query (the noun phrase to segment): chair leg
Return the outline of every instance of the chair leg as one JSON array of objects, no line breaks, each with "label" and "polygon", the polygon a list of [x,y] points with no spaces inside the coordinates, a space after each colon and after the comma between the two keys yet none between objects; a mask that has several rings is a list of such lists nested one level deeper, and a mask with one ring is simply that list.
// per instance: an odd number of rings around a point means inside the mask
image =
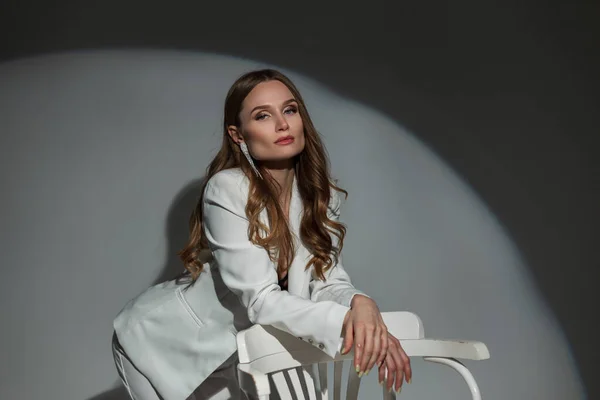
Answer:
[{"label": "chair leg", "polygon": [[385,400],[395,400],[396,398],[396,394],[394,390],[389,391],[387,388],[387,377],[388,379],[387,371],[388,373],[387,368],[386,368],[384,376],[384,382],[385,382],[382,386],[382,392],[383,394],[382,399]]},{"label": "chair leg", "polygon": [[459,361],[453,358],[431,357],[423,357],[423,360],[436,363],[446,365],[452,368],[458,372],[463,378],[467,384],[471,392],[472,398],[474,400],[481,400],[481,393],[479,388],[473,376],[469,370]]},{"label": "chair leg", "polygon": [[394,391],[389,392],[387,388],[385,387],[382,388],[383,392],[383,400],[394,400],[396,399],[396,395]]}]

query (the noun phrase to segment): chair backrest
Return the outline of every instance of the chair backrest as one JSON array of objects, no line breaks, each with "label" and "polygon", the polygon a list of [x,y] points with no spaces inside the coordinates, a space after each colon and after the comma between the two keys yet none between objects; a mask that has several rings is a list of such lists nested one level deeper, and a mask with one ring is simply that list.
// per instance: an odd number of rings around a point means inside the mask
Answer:
[{"label": "chair backrest", "polygon": [[[329,399],[328,363],[333,363],[333,399],[341,399],[341,384],[345,360],[351,360],[354,355],[352,351],[345,355],[339,354],[333,359],[319,349],[292,335],[270,326],[255,325],[251,328],[237,334],[238,355],[240,364],[251,364],[253,370],[269,375],[271,382],[277,389],[281,398]],[[408,312],[386,312],[381,314],[390,332],[399,339],[421,339],[425,336],[421,319],[415,314]],[[357,399],[360,381],[353,368],[348,367],[348,382],[345,399]],[[393,394],[386,394],[383,398],[394,398]]]}]

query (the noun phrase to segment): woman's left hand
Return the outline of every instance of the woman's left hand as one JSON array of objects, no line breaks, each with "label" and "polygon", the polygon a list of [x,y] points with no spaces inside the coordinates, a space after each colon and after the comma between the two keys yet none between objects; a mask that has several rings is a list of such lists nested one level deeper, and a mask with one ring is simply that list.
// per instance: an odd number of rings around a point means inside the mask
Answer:
[{"label": "woman's left hand", "polygon": [[354,346],[355,351],[354,358],[354,365],[359,376],[367,373],[372,369],[374,365],[380,366],[386,358],[388,347],[388,333],[387,328],[381,316],[379,309],[373,300],[365,296],[359,295],[355,295],[352,300],[351,309],[348,313],[344,323],[344,338],[342,350],[342,354],[346,354]]},{"label": "woman's left hand", "polygon": [[410,359],[402,347],[400,341],[391,334],[388,333],[389,338],[388,343],[389,343],[388,352],[384,363],[385,364],[379,367],[379,381],[389,392],[393,389],[398,393],[400,393],[404,378],[408,384],[412,379],[412,372]]}]

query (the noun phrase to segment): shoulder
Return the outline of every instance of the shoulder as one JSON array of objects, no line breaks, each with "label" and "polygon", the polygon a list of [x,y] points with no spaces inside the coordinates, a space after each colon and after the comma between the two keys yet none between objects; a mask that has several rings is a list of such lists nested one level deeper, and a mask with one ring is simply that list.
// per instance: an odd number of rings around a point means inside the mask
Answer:
[{"label": "shoulder", "polygon": [[233,168],[220,171],[214,175],[207,181],[204,193],[204,201],[210,203],[225,203],[236,208],[240,207],[244,208],[247,201],[249,188],[249,180],[240,168]]},{"label": "shoulder", "polygon": [[248,179],[244,173],[240,168],[230,168],[218,172],[209,179],[207,183],[207,187],[211,187],[218,188],[224,187],[226,188],[233,185],[239,185],[243,183],[247,183]]},{"label": "shoulder", "polygon": [[226,191],[225,192],[238,190],[247,191],[249,186],[249,180],[240,168],[233,168],[220,171],[211,177],[206,184],[206,190],[209,191]]}]

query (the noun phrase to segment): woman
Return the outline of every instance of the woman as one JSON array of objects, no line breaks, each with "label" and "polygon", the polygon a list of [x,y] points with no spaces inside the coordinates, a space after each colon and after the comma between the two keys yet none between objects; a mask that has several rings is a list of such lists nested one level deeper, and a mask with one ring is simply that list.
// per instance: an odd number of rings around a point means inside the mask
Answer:
[{"label": "woman", "polygon": [[246,73],[234,83],[226,97],[223,145],[209,167],[200,199],[190,221],[190,240],[180,254],[186,269],[185,277],[153,286],[127,304],[114,321],[113,351],[120,376],[133,399],[163,399],[168,400],[242,398],[237,382],[235,333],[254,324],[273,325],[315,345],[331,356],[355,349],[354,365],[361,376],[378,365],[380,382],[390,390],[400,391],[403,379],[411,380],[410,363],[398,340],[389,334],[375,302],[353,286],[341,263],[345,227],[338,221],[341,202],[339,191],[348,194],[331,182],[325,150],[298,90],[288,78],[273,69]]}]

